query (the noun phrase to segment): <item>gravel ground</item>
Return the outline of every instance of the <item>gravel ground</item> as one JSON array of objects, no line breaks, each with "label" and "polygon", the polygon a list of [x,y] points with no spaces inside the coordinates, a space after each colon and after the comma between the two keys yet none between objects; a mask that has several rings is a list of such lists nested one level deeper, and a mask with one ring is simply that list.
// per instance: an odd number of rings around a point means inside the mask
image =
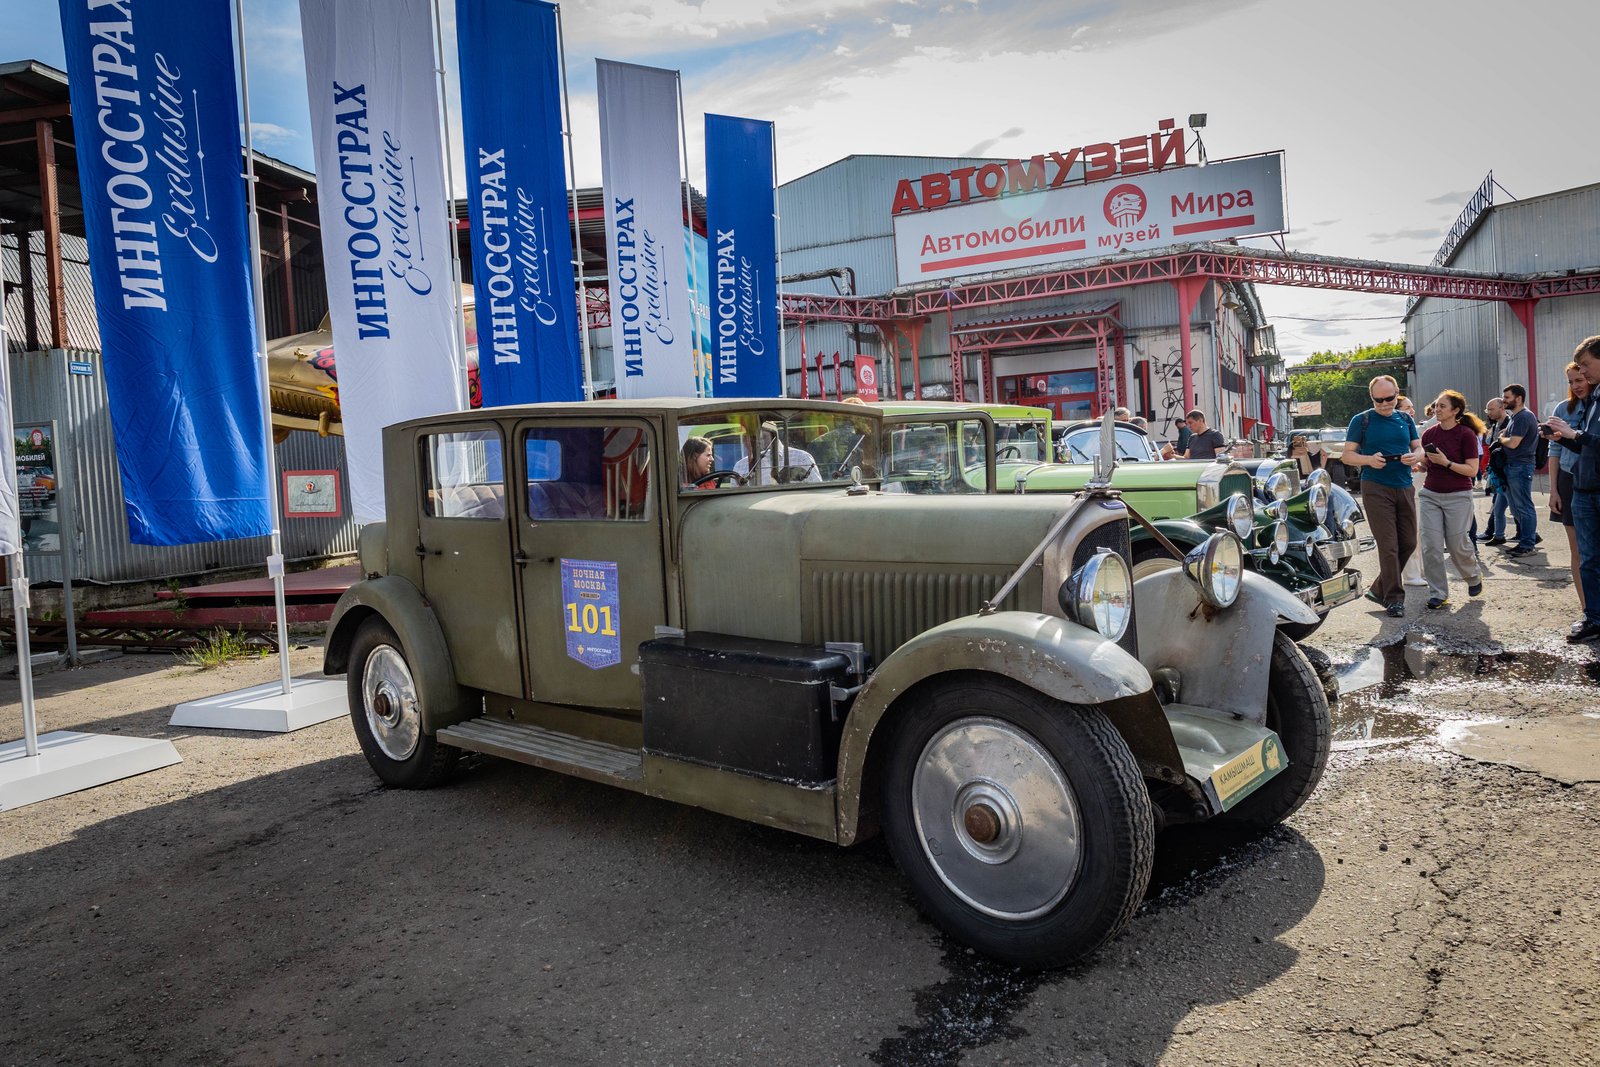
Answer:
[{"label": "gravel ground", "polygon": [[[917,914],[880,841],[848,850],[492,759],[447,788],[419,794],[379,788],[343,719],[282,737],[168,728],[173,703],[276,678],[273,660],[196,673],[163,656],[134,656],[38,678],[40,726],[171,738],[183,764],[0,815],[0,1064],[102,1063],[1017,1064],[1581,1064],[1600,1062],[1600,899],[1596,887],[1600,786],[1450,754],[1440,737],[1484,720],[1562,723],[1599,709],[1595,653],[1561,640],[1576,611],[1564,544],[1548,534],[1543,555],[1490,564],[1484,597],[1430,613],[1414,590],[1406,619],[1389,619],[1366,601],[1344,607],[1309,643],[1326,652],[1344,681],[1333,760],[1317,796],[1283,828],[1252,839],[1204,827],[1170,831],[1159,841],[1156,882],[1130,929],[1088,963],[1041,977],[997,966],[948,941]],[[16,682],[0,683],[0,739],[20,737]],[[316,673],[320,650],[295,652],[296,674]]]}]

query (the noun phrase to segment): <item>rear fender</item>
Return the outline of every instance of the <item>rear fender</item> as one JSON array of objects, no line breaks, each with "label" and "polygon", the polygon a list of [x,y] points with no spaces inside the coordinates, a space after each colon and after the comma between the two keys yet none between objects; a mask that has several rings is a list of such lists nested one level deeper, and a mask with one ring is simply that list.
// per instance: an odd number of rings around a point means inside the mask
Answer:
[{"label": "rear fender", "polygon": [[1074,704],[1102,706],[1143,762],[1182,770],[1181,758],[1153,694],[1150,675],[1138,660],[1094,631],[1052,615],[1016,611],[960,618],[931,629],[897,649],[873,674],[855,700],[842,734],[838,767],[838,841],[848,845],[857,839],[869,747],[881,722],[899,697],[926,680],[948,672],[979,671],[1009,678],[1055,699]]},{"label": "rear fender", "polygon": [[449,651],[438,621],[417,588],[403,577],[387,576],[357,582],[341,596],[329,625],[323,672],[331,676],[348,670],[350,650],[357,630],[368,618],[379,617],[397,634],[418,689],[423,731],[430,735],[442,728],[480,713],[471,691],[457,684]]}]

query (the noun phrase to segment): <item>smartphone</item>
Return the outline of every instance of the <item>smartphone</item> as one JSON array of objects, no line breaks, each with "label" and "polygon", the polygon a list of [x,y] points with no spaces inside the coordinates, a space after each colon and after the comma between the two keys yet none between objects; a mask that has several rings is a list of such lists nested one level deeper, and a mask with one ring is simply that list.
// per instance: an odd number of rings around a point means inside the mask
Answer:
[{"label": "smartphone", "polygon": [[1439,454],[1441,450],[1435,444],[1429,444],[1425,446],[1424,450],[1429,453]]}]

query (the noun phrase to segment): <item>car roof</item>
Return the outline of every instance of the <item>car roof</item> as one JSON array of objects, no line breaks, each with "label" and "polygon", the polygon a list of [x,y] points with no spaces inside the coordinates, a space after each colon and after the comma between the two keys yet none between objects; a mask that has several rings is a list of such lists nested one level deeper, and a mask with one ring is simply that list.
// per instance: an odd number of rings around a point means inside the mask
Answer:
[{"label": "car roof", "polygon": [[726,398],[654,397],[511,405],[445,412],[403,421],[394,425],[405,428],[457,422],[473,418],[571,417],[580,418],[603,414],[632,415],[674,414],[680,422],[698,418],[752,410],[776,410],[881,417],[882,412],[874,405],[782,398]]},{"label": "car roof", "polygon": [[892,401],[875,405],[887,415],[901,416],[908,415],[945,414],[955,412],[981,412],[989,414],[992,418],[1031,419],[1045,420],[1050,418],[1050,409],[1019,405],[924,400],[920,401]]}]

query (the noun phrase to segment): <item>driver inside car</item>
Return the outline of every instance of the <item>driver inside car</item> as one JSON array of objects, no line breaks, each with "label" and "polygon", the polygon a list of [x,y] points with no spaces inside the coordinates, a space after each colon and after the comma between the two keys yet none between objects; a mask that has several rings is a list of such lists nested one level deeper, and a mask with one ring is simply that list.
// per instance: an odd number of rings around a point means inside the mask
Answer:
[{"label": "driver inside car", "polygon": [[682,450],[682,467],[681,484],[684,489],[696,489],[713,488],[715,483],[708,479],[713,469],[715,456],[711,442],[703,436],[690,436],[685,440]]},{"label": "driver inside car", "polygon": [[[784,484],[798,482],[820,482],[824,480],[813,457],[805,450],[790,446],[782,440],[777,423],[766,422],[761,425],[754,463],[756,470],[754,484],[761,485]],[[751,462],[742,457],[734,466],[735,472],[748,478],[751,473]]]}]

